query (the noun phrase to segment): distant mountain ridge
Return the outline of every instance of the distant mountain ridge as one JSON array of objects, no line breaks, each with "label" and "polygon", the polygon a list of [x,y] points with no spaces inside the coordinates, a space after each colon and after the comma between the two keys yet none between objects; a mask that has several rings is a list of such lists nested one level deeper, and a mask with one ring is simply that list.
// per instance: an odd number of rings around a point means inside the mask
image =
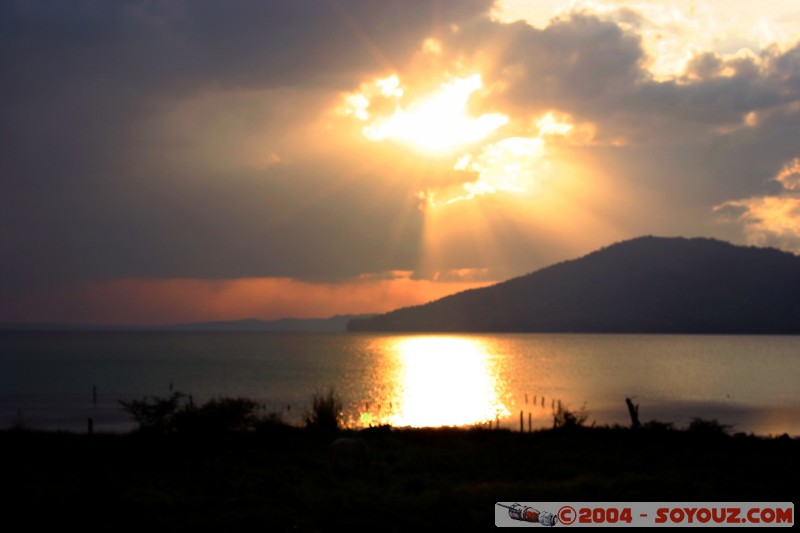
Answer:
[{"label": "distant mountain ridge", "polygon": [[329,318],[311,318],[307,319],[287,318],[273,320],[247,319],[231,321],[222,321],[158,326],[157,329],[176,331],[215,331],[292,332],[345,332],[348,324],[351,320],[367,318],[373,315],[337,315]]},{"label": "distant mountain ridge", "polygon": [[419,306],[404,308],[370,318],[353,320],[348,325],[349,331],[490,332],[556,332],[800,334],[800,257],[776,249],[738,246],[718,240],[701,238],[668,238],[647,236],[615,244],[574,260],[558,263],[529,274],[488,287],[470,290]]},{"label": "distant mountain ridge", "polygon": [[61,324],[6,324],[0,325],[0,330],[5,331],[13,330],[20,331],[187,331],[246,332],[344,332],[349,322],[354,319],[363,319],[373,315],[337,315],[329,318],[319,318],[307,319],[287,318],[274,320],[246,319],[240,320],[164,325],[83,325]]}]

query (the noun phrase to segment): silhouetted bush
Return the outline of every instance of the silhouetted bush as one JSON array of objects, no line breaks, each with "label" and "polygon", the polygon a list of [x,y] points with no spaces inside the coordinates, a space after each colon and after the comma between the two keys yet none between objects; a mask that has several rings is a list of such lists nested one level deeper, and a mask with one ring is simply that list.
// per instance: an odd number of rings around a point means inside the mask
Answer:
[{"label": "silhouetted bush", "polygon": [[719,423],[716,419],[706,420],[699,418],[693,418],[688,428],[689,432],[705,435],[723,436],[728,435],[733,426],[724,424]]},{"label": "silhouetted bush", "polygon": [[254,430],[259,433],[286,432],[298,428],[288,423],[283,419],[283,415],[279,412],[269,412],[260,417],[254,426]]},{"label": "silhouetted bush", "polygon": [[139,431],[158,433],[165,433],[172,430],[173,419],[180,408],[181,399],[186,397],[185,393],[175,392],[169,398],[151,397],[146,397],[142,400],[135,400],[129,401],[119,400],[122,409],[130,415],[139,426]]},{"label": "silhouetted bush", "polygon": [[306,417],[306,426],[309,428],[334,431],[338,429],[341,423],[343,406],[341,400],[335,392],[333,388],[324,393],[314,393],[311,412]]},{"label": "silhouetted bush", "polygon": [[581,427],[584,425],[589,415],[585,408],[585,404],[579,411],[571,411],[568,407],[563,406],[559,403],[557,408],[553,413],[553,425],[554,429],[567,429]]},{"label": "silhouetted bush", "polygon": [[186,433],[217,433],[237,431],[245,431],[254,429],[259,421],[258,409],[260,404],[250,399],[238,397],[213,399],[199,407],[188,405],[177,411],[173,417],[172,426],[175,431]]},{"label": "silhouetted bush", "polygon": [[218,433],[253,430],[263,423],[283,424],[279,414],[273,413],[264,418],[259,416],[259,403],[247,398],[219,398],[213,399],[200,406],[181,401],[189,397],[185,394],[176,391],[169,398],[147,397],[141,400],[119,401],[121,408],[132,417],[142,432],[163,434],[172,432],[187,433]]},{"label": "silhouetted bush", "polygon": [[642,425],[642,428],[647,430],[654,431],[670,431],[674,430],[674,423],[670,422],[664,422],[652,420]]},{"label": "silhouetted bush", "polygon": [[259,422],[263,424],[282,425],[287,425],[283,418],[282,414],[279,412],[270,412],[265,415],[261,418]]}]

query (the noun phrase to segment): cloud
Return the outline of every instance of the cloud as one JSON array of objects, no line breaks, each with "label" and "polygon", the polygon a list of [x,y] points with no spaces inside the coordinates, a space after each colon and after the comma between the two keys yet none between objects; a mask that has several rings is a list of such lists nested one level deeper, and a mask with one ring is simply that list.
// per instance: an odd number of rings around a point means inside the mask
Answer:
[{"label": "cloud", "polygon": [[776,108],[798,100],[797,64],[798,44],[768,47],[754,52],[745,50],[724,54],[705,48],[693,48],[680,69],[671,74],[657,77],[649,70],[653,57],[645,46],[641,25],[630,23],[632,11],[624,22],[615,11],[597,14],[586,12],[565,13],[539,28],[518,22],[512,24],[484,21],[444,39],[444,50],[452,47],[455,56],[471,56],[486,63],[485,81],[503,105],[499,108],[511,116],[539,115],[551,109],[573,115],[578,121],[597,124],[599,138],[624,138],[631,142],[663,142],[688,135],[701,140],[717,133],[719,129],[743,123],[747,114]]},{"label": "cloud", "polygon": [[773,180],[782,185],[783,189],[779,194],[760,196],[725,202],[713,208],[721,216],[724,221],[741,225],[748,241],[753,244],[778,247],[800,253],[800,195],[798,191],[800,184],[800,158],[796,158],[785,164]]},{"label": "cloud", "polygon": [[633,2],[629,0],[579,0],[566,3],[553,0],[544,0],[533,3],[522,0],[505,0],[497,3],[493,12],[496,19],[508,22],[523,20],[540,29],[546,27],[554,17],[564,16],[574,11],[610,20],[641,35],[644,49],[648,56],[647,68],[656,78],[667,79],[680,75],[694,51],[711,51],[722,54],[732,54],[745,48],[755,52],[773,45],[795,44],[800,36],[798,30],[800,15],[794,0],[771,0],[766,4],[740,4],[733,7],[728,0],[682,0]]},{"label": "cloud", "polygon": [[564,18],[556,19],[544,29],[537,29],[523,23],[503,24],[486,22],[454,35],[444,44],[455,46],[459,53],[489,56],[486,67],[487,85],[495,84],[502,89],[503,101],[513,109],[538,114],[554,109],[570,112],[585,112],[596,107],[599,103],[623,99],[641,76],[644,57],[639,37],[635,33],[625,31],[613,22],[579,14],[573,14]]},{"label": "cloud", "polygon": [[366,75],[404,61],[411,50],[440,24],[458,23],[489,8],[487,0],[419,2],[412,8],[398,1],[335,0],[327,3],[315,0],[273,1],[244,0],[233,4],[214,0],[176,2],[64,1],[57,5],[34,2],[4,2],[0,9],[0,69],[4,74],[0,112],[3,119],[0,135],[8,151],[2,162],[2,191],[106,184],[111,172],[118,181],[126,180],[125,165],[150,156],[147,143],[136,137],[138,126],[188,100],[229,92],[260,92],[291,88],[303,91],[343,89]]},{"label": "cloud", "polygon": [[[0,210],[5,229],[0,235],[0,256],[15,259],[0,264],[0,283],[9,290],[54,281],[160,276],[219,277],[292,275],[309,279],[350,277],[361,271],[413,267],[416,207],[412,191],[375,182],[383,170],[367,169],[354,173],[353,155],[346,162],[329,160],[320,145],[327,141],[319,134],[313,147],[307,142],[321,115],[340,90],[406,59],[423,39],[442,25],[462,23],[489,8],[489,1],[387,2],[357,0],[317,1],[178,1],[172,2],[4,2],[0,8],[0,70],[5,74],[0,94],[0,142]],[[383,192],[382,207],[376,210],[373,201]]]},{"label": "cloud", "polygon": [[[518,22],[511,24],[484,22],[444,40],[444,50],[453,45],[460,55],[484,53],[490,66],[484,82],[495,89],[497,110],[516,117],[514,125],[523,131],[538,116],[547,111],[569,114],[575,122],[586,125],[596,149],[571,149],[573,160],[592,161],[595,166],[614,173],[632,196],[658,190],[673,214],[659,212],[661,205],[651,205],[651,216],[638,220],[640,229],[656,218],[668,223],[661,230],[685,232],[691,217],[696,228],[714,226],[695,214],[735,195],[756,193],[776,159],[787,159],[798,151],[798,139],[789,132],[799,126],[800,92],[798,82],[798,43],[783,43],[752,52],[722,53],[700,48],[689,59],[685,71],[657,78],[651,73],[649,52],[632,11],[623,22],[617,12],[564,14],[545,25],[534,27]],[[623,224],[635,229],[636,221],[630,216]],[[656,200],[640,196],[640,202]]]},{"label": "cloud", "polygon": [[[799,141],[788,132],[799,125],[797,110],[800,102],[797,80],[798,44],[773,46],[754,52],[745,50],[727,54],[700,48],[687,58],[685,70],[657,77],[651,71],[651,57],[643,39],[644,17],[629,9],[623,18],[621,11],[566,13],[536,28],[520,22],[508,24],[483,19],[457,32],[442,34],[440,63],[450,57],[454,69],[471,62],[484,68],[484,83],[492,92],[476,109],[501,112],[513,118],[492,141],[495,147],[503,137],[535,138],[537,122],[548,113],[569,116],[572,124],[581,124],[583,145],[555,149],[556,139],[547,139],[548,156],[541,161],[552,168],[558,164],[556,157],[568,157],[614,174],[617,187],[623,187],[633,196],[640,194],[640,202],[658,202],[649,206],[650,217],[641,218],[638,209],[618,216],[634,235],[650,225],[650,220],[662,220],[662,232],[686,232],[692,226],[713,229],[713,222],[696,215],[736,193],[755,192],[775,158],[785,158],[797,151]],[[455,188],[431,191],[435,204],[451,199],[471,199],[502,189],[514,193],[507,179],[497,187],[480,175],[484,165],[469,179],[464,179],[461,193]],[[561,167],[551,182],[552,186],[566,177]],[[481,151],[468,152],[469,162],[475,162]],[[481,149],[488,155],[489,144]],[[604,209],[595,203],[590,208]]]},{"label": "cloud", "polygon": [[[0,226],[0,298],[24,298],[51,286],[91,287],[131,280],[186,280],[289,279],[299,283],[346,283],[364,272],[394,272],[386,281],[401,285],[401,271],[430,279],[437,273],[482,269],[516,275],[642,233],[704,235],[752,242],[774,238],[792,250],[798,178],[792,163],[800,151],[800,44],[770,22],[758,37],[717,33],[733,22],[680,6],[674,14],[658,3],[593,2],[538,19],[536,25],[492,19],[490,0],[416,2],[357,0],[241,1],[2,2],[0,8]],[[391,135],[371,140],[363,133],[368,120],[406,110],[444,84],[480,74],[481,86],[462,98],[467,118],[508,117],[449,151],[425,153]],[[350,100],[349,115],[342,113],[344,101],[366,91],[370,98]],[[717,222],[723,211],[736,218],[736,225]],[[656,32],[670,47],[658,52]]]},{"label": "cloud", "polygon": [[433,277],[433,280],[439,282],[494,282],[495,279],[490,269],[486,268],[463,268],[440,272],[436,272]]}]

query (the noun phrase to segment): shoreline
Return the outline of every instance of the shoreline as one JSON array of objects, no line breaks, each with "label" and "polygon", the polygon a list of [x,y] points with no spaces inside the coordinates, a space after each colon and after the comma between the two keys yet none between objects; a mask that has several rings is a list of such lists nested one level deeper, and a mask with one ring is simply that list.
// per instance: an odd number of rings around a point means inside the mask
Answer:
[{"label": "shoreline", "polygon": [[[11,414],[15,409],[8,409],[0,432],[19,428],[30,432],[53,433],[87,434],[88,419],[92,419],[94,433],[105,433],[119,435],[135,432],[136,424],[116,402],[99,404],[95,408],[88,406],[58,416],[56,421],[42,421],[42,413],[53,414],[49,409],[35,410],[16,409],[17,413]],[[671,425],[675,431],[686,431],[694,419],[711,420],[729,427],[731,435],[738,434],[767,439],[788,435],[791,439],[800,439],[800,432],[788,431],[760,432],[748,430],[747,425],[730,422],[730,412],[720,408],[713,402],[695,404],[691,407],[679,408],[679,404],[671,408],[662,406],[648,406],[648,413],[658,414],[666,409],[673,415],[648,417],[650,422]],[[458,425],[424,426],[401,426],[385,424],[399,430],[426,430],[449,429],[470,430],[474,429],[508,431],[514,433],[527,433],[551,430],[553,422],[553,414],[537,415],[530,431],[528,424],[527,413],[524,409],[523,431],[519,425],[519,413],[500,419],[500,427],[495,420]],[[608,429],[625,429],[631,424],[623,403],[618,411],[602,411],[603,422],[594,419],[592,410],[588,409],[589,418],[584,424],[587,428]],[[297,429],[304,429],[303,414],[306,410],[301,406],[293,406],[293,415],[290,420],[282,419],[284,423]],[[376,420],[369,426],[360,426],[357,417],[352,414],[344,418],[349,422],[343,425],[343,430],[358,431],[380,426],[381,422]],[[740,408],[739,411],[746,413],[757,413],[765,408]],[[766,411],[793,412],[790,408],[774,408]],[[263,409],[261,414],[268,414],[269,410]],[[686,413],[694,413],[701,416],[690,415]]]}]

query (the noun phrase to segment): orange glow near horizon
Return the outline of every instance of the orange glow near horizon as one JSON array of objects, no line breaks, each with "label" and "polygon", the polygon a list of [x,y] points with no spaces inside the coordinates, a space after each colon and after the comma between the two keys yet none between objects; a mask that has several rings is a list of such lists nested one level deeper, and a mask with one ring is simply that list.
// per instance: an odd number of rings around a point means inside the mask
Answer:
[{"label": "orange glow near horizon", "polygon": [[439,281],[412,279],[409,271],[368,275],[340,282],[315,283],[289,278],[245,278],[225,280],[181,279],[128,279],[70,285],[44,290],[20,303],[8,302],[8,312],[14,312],[20,321],[37,322],[65,322],[64,316],[70,316],[69,323],[152,325],[258,318],[267,320],[283,318],[324,318],[341,314],[363,314],[388,312],[398,308],[425,303],[458,292],[488,285],[493,282],[472,280],[461,272],[441,273]]},{"label": "orange glow near horizon", "polygon": [[395,381],[399,389],[393,401],[394,411],[387,422],[394,426],[430,427],[437,426],[458,426],[482,423],[509,416],[510,412],[501,400],[501,385],[498,381],[496,369],[490,355],[480,341],[464,337],[436,336],[404,337],[396,340],[390,351],[396,354],[397,361]]}]

